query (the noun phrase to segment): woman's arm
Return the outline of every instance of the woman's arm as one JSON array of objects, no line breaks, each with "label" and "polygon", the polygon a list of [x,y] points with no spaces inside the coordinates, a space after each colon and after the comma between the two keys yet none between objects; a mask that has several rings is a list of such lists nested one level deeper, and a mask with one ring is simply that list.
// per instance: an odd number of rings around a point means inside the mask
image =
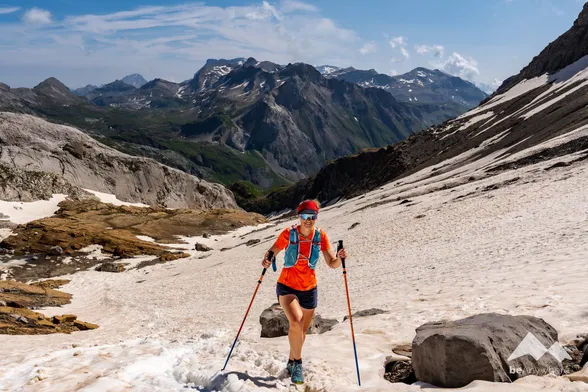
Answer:
[{"label": "woman's arm", "polygon": [[342,263],[341,258],[346,258],[347,256],[346,250],[344,248],[339,251],[337,255],[336,256],[332,248],[330,248],[325,251],[323,251],[323,254],[325,258],[325,260],[327,264],[330,268],[338,268]]}]

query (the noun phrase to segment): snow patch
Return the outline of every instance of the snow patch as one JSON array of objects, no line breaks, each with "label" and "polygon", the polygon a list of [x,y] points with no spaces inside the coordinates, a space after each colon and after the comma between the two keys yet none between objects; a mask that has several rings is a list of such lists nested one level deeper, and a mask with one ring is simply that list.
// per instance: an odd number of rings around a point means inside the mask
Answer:
[{"label": "snow patch", "polygon": [[456,118],[459,119],[466,118],[481,112],[518,97],[527,93],[546,84],[548,80],[548,75],[546,74],[539,77],[524,80],[514,86],[504,93],[494,97],[483,105],[467,112]]},{"label": "snow patch", "polygon": [[466,129],[470,127],[475,124],[487,119],[494,117],[494,112],[492,111],[488,111],[488,112],[475,116],[470,119],[463,125],[457,131],[461,131]]},{"label": "snow patch", "polygon": [[98,197],[101,202],[106,203],[112,204],[116,206],[125,206],[146,207],[150,206],[142,203],[138,203],[126,202],[119,200],[115,195],[111,194],[104,193],[88,189],[84,189],[84,190],[93,194]]},{"label": "snow patch", "polygon": [[60,194],[54,194],[50,200],[43,200],[31,202],[10,202],[0,200],[0,211],[3,215],[8,216],[8,220],[13,223],[20,224],[24,224],[36,220],[52,216],[59,209],[58,204],[66,199],[68,195]]}]

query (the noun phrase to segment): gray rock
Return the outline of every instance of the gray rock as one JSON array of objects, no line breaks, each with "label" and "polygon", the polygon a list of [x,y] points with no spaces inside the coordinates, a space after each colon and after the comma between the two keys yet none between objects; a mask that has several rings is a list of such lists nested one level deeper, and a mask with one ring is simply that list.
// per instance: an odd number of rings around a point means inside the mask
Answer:
[{"label": "gray rock", "polygon": [[5,307],[7,306],[7,303],[4,301],[0,301],[0,306]]},{"label": "gray rock", "polygon": [[17,321],[22,323],[27,324],[28,322],[27,318],[23,317],[25,316],[21,316],[17,318]]},{"label": "gray rock", "polygon": [[417,382],[417,381],[411,361],[392,361],[386,364],[384,378],[392,383],[400,383],[411,384]]},{"label": "gray rock", "polygon": [[557,331],[543,320],[530,316],[514,316],[490,313],[481,314],[455,321],[441,321],[427,323],[417,328],[415,337],[412,344],[412,359],[416,377],[420,381],[447,388],[460,388],[475,380],[483,380],[493,382],[510,382],[527,375],[544,375],[552,373],[562,374],[562,364],[549,353],[541,356],[537,362],[530,354],[508,359],[525,339],[525,345],[533,347],[530,333],[547,349],[559,341]]},{"label": "gray rock", "polygon": [[2,213],[0,213],[0,220],[6,220],[10,218],[10,217]]},{"label": "gray rock", "polygon": [[47,253],[49,255],[56,256],[60,256],[64,254],[64,250],[59,246],[53,246],[55,247],[51,247]]},{"label": "gray rock", "polygon": [[208,233],[204,233],[203,232],[202,237],[207,239],[211,237],[210,236]]},{"label": "gray rock", "polygon": [[587,362],[588,364],[588,339],[586,339],[579,347],[580,350],[583,354],[580,364],[583,367]]},{"label": "gray rock", "polygon": [[95,268],[96,271],[109,272],[115,273],[124,272],[126,268],[121,264],[117,264],[108,262],[102,264]]},{"label": "gray rock", "polygon": [[[270,338],[288,335],[289,323],[285,314],[279,303],[276,303],[265,309],[260,316],[259,320],[262,326],[261,337],[266,337]],[[314,317],[307,331],[308,334],[321,334],[330,330],[339,322],[337,320],[329,319],[324,319],[319,315],[315,313]]]},{"label": "gray rock", "polygon": [[[360,317],[364,317],[377,315],[381,314],[388,313],[388,312],[381,309],[374,308],[370,308],[370,309],[361,310],[357,312],[352,315],[353,318]],[[350,317],[348,315],[344,316],[343,321],[345,321]]]},{"label": "gray rock", "polygon": [[203,252],[211,251],[214,250],[210,247],[206,245],[198,243],[196,243],[195,246],[195,250]]},{"label": "gray rock", "polygon": [[251,246],[256,244],[260,242],[260,239],[252,239],[246,242],[246,246]]},{"label": "gray rock", "polygon": [[[232,193],[220,184],[209,183],[197,177],[159,163],[149,158],[130,156],[102,144],[76,128],[52,123],[30,115],[4,112],[0,114],[0,133],[2,137],[2,150],[0,154],[0,164],[13,170],[19,170],[19,177],[10,180],[9,185],[0,189],[0,199],[11,201],[30,201],[49,198],[53,193],[74,192],[80,188],[87,188],[102,192],[114,194],[121,200],[171,208],[198,208],[202,209],[221,208],[239,209]],[[1,173],[7,169],[0,168],[0,183],[12,177]],[[28,172],[20,170],[26,167]]]}]

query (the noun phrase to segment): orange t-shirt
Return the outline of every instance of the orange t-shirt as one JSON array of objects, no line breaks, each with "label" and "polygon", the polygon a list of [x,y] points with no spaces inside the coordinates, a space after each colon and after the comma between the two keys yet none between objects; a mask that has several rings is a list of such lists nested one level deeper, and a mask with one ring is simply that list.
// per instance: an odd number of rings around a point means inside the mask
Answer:
[{"label": "orange t-shirt", "polygon": [[[317,284],[315,270],[311,269],[306,258],[310,256],[310,251],[312,243],[313,232],[308,238],[300,233],[300,227],[298,224],[297,229],[300,240],[305,239],[310,241],[299,242],[299,257],[297,262],[292,268],[282,268],[278,282],[297,290],[302,291],[306,291],[314,288]],[[289,246],[290,240],[289,241],[291,227],[284,230],[276,241],[274,246],[281,250],[285,250]],[[323,229],[321,233],[320,249],[323,251],[330,249],[330,244],[327,236]]]}]

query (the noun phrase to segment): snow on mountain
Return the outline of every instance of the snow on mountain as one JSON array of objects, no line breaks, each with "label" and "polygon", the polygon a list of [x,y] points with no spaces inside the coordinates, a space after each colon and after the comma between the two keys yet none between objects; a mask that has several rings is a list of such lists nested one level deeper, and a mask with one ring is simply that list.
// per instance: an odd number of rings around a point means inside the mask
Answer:
[{"label": "snow on mountain", "polygon": [[322,65],[320,66],[315,66],[315,67],[320,73],[324,75],[328,75],[340,70],[342,69],[339,67],[327,65]]},{"label": "snow on mountain", "polygon": [[456,116],[478,105],[488,95],[469,82],[458,77],[452,76],[438,70],[431,70],[420,67],[402,75],[392,76],[381,74],[374,70],[357,70],[353,68],[341,69],[325,74],[326,77],[335,78],[359,84],[363,87],[374,87],[383,89],[389,92],[397,99],[401,101],[432,103],[452,103],[456,105]]}]

